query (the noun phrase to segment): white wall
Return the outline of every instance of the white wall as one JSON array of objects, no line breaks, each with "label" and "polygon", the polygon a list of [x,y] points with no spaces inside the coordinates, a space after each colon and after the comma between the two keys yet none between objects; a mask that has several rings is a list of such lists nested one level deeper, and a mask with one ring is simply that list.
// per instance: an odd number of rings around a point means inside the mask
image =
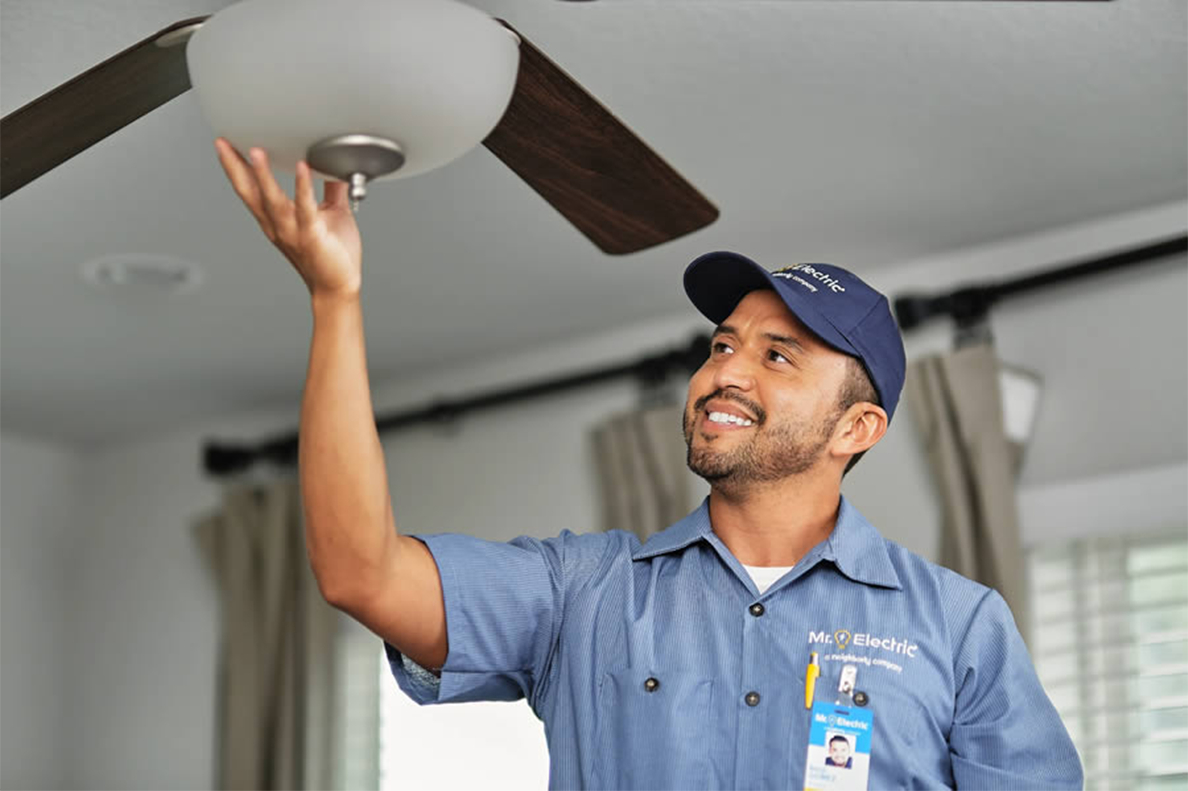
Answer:
[{"label": "white wall", "polygon": [[216,501],[218,488],[202,479],[197,452],[197,437],[172,437],[88,457],[77,534],[82,559],[76,571],[73,636],[76,682],[70,687],[73,735],[68,788],[209,788],[213,782],[214,689],[218,630],[216,594],[191,535],[189,518]]},{"label": "white wall", "polygon": [[[62,545],[78,554],[65,583],[31,575],[4,589],[5,761],[10,717],[30,717],[32,696],[9,707],[9,663],[32,668],[43,660],[41,645],[70,643],[63,670],[39,668],[43,675],[58,678],[56,706],[69,707],[68,749],[56,752],[56,765],[18,758],[29,784],[69,787],[200,788],[213,784],[213,696],[217,642],[216,598],[192,539],[190,524],[218,503],[219,486],[200,472],[200,449],[206,438],[254,441],[297,426],[302,377],[294,376],[292,402],[271,410],[208,421],[147,442],[61,462],[43,476],[45,449],[4,439],[4,577],[8,577],[8,532],[42,541],[37,551],[52,557]],[[1048,391],[1024,474],[1028,485],[1187,460],[1188,338],[1185,311],[1188,276],[1182,261],[1006,304],[993,313],[1002,356],[1043,372]],[[600,521],[587,431],[593,422],[637,403],[633,384],[621,382],[469,416],[453,428],[419,427],[384,438],[397,523],[404,532],[467,531],[494,539],[596,529]],[[682,314],[492,359],[468,361],[373,387],[380,414],[436,397],[463,394],[636,356],[680,343],[707,326],[691,309]],[[1020,273],[1185,231],[1188,205],[1177,204],[878,271],[869,279],[891,294],[915,286],[933,290]],[[848,477],[846,492],[885,534],[926,555],[934,552],[939,513],[905,405],[887,437]],[[76,506],[39,492],[24,480],[70,482],[68,461],[78,466]],[[948,327],[938,325],[909,340],[912,356],[949,345]],[[35,714],[42,733],[62,729],[46,713]]]},{"label": "white wall", "polygon": [[74,451],[9,435],[0,440],[0,682],[0,788],[53,789],[65,787],[66,773],[63,748],[69,748],[69,672],[79,664],[67,657],[73,647],[69,627],[75,592],[72,573],[78,512],[77,492],[84,467]]}]

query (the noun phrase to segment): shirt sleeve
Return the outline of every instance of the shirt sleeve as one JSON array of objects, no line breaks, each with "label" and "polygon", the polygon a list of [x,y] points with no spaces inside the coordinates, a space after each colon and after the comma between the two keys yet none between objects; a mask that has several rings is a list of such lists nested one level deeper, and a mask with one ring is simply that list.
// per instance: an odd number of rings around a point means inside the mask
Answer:
[{"label": "shirt sleeve", "polygon": [[448,645],[447,658],[439,677],[420,667],[385,642],[385,651],[393,675],[401,689],[418,704],[472,701],[508,701],[526,697],[535,709],[539,682],[547,676],[559,635],[566,581],[566,554],[589,549],[607,534],[576,537],[567,530],[558,537],[544,540],[522,537],[509,542],[494,542],[458,534],[413,536],[427,545],[438,567],[444,598]]},{"label": "shirt sleeve", "polygon": [[956,705],[950,743],[953,774],[957,789],[1081,789],[1084,781],[1081,762],[1063,723],[1038,680],[1032,661],[1007,604],[996,591],[989,590],[973,611],[969,626],[955,654]]}]

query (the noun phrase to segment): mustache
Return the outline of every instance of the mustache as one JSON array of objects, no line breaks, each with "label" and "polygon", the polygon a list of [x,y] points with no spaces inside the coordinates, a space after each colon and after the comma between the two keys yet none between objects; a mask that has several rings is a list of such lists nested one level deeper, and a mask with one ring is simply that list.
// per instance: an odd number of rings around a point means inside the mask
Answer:
[{"label": "mustache", "polygon": [[766,420],[766,414],[762,407],[733,391],[723,390],[717,390],[698,399],[694,405],[694,412],[703,411],[707,403],[711,400],[718,399],[736,402],[745,408],[756,417],[756,422],[762,425]]}]

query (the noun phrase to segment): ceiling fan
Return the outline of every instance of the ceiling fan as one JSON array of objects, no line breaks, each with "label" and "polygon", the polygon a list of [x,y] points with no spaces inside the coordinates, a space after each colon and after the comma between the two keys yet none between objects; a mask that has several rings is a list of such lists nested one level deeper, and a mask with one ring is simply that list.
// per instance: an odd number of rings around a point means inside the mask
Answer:
[{"label": "ceiling fan", "polygon": [[[485,26],[497,21],[518,47],[518,67],[513,52],[514,86],[505,110],[481,142],[606,254],[632,253],[677,238],[712,223],[719,210],[597,100],[509,24],[464,5],[464,14],[482,15]],[[221,16],[239,7],[266,5],[271,0],[246,0],[212,15],[186,19],[168,26],[0,119],[0,199],[192,87],[193,52],[188,68],[187,47],[208,21],[212,31]],[[331,140],[320,167],[315,158],[306,156],[314,170],[352,182],[352,196],[362,197],[365,179],[388,174],[403,165],[405,152],[392,140],[369,138],[368,145],[351,147],[353,135],[342,135]],[[334,159],[345,154],[351,164],[336,171]],[[299,4],[289,3],[281,13],[289,19]],[[345,3],[332,13],[341,16]]]}]

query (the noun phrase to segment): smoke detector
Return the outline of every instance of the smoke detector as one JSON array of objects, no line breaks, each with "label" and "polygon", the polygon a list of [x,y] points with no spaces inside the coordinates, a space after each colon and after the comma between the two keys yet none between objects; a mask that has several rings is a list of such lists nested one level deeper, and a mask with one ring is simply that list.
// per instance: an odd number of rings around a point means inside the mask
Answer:
[{"label": "smoke detector", "polygon": [[101,257],[85,263],[81,270],[83,278],[94,287],[107,291],[116,290],[149,294],[176,294],[194,291],[204,282],[205,278],[202,268],[194,263],[166,256],[147,254],[120,254]]}]

